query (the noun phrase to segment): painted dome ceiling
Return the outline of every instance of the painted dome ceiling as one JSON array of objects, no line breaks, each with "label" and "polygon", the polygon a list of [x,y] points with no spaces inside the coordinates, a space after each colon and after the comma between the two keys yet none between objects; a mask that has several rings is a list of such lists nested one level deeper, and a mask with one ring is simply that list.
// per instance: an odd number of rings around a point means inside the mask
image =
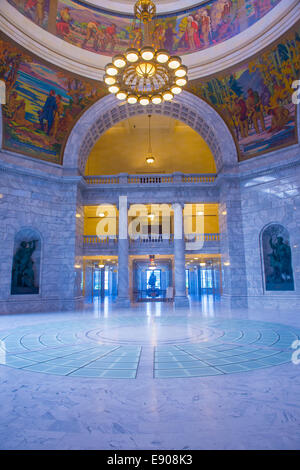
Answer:
[{"label": "painted dome ceiling", "polygon": [[[108,2],[99,1],[89,2],[84,2],[77,0],[64,0],[52,1],[46,0],[42,3],[14,0],[8,0],[8,3],[16,8],[24,15],[39,26],[71,44],[88,51],[103,55],[110,56],[115,53],[123,53],[128,47],[141,45],[143,41],[143,34],[141,24],[135,21],[133,14],[134,1]],[[180,11],[159,13],[153,23],[152,36],[153,44],[159,49],[165,47],[173,53],[184,55],[207,49],[234,37],[253,25],[261,19],[279,4],[282,0],[210,0],[203,2],[180,2],[180,4],[194,4]],[[176,2],[166,0],[157,5],[170,8],[174,7]],[[127,12],[113,11],[108,8],[120,8],[123,3]]]},{"label": "painted dome ceiling", "polygon": [[[166,48],[174,54],[183,56],[184,62],[189,68],[189,78],[193,79],[211,75],[242,61],[268,46],[286,31],[293,26],[299,16],[299,0],[204,0],[196,2],[191,0],[157,0],[157,15],[153,23],[152,32],[153,45],[159,48]],[[32,0],[1,0],[0,29],[8,36],[43,59],[61,67],[92,79],[102,79],[105,66],[112,55],[123,52],[130,46],[137,47],[143,43],[143,33],[140,22],[135,21],[133,13],[134,0],[112,0],[108,1],[92,0],[88,2],[79,0],[46,0],[39,2]]]},{"label": "painted dome ceiling", "polygon": [[[299,77],[300,63],[300,0],[209,0],[186,8],[176,13],[160,13],[152,35],[158,46],[167,47],[177,54],[184,55],[184,62],[189,68],[189,82],[185,92],[200,98],[217,111],[229,128],[235,140],[239,160],[242,161],[293,145],[298,142],[296,105],[291,101],[292,82]],[[104,97],[108,92],[102,81],[104,67],[112,55],[138,40],[139,25],[134,23],[132,15],[100,9],[103,2],[91,0],[90,4],[77,0],[44,0],[40,2],[33,0],[0,0],[1,6],[0,19],[0,79],[6,82],[7,102],[3,109],[3,149],[61,165],[67,139],[76,122],[91,106]],[[40,117],[50,92],[57,97],[57,120],[49,132]],[[259,100],[259,115],[249,111],[254,100]],[[124,8],[130,6],[128,1],[114,0],[108,4],[123,3]],[[89,23],[96,23],[94,33],[87,34]],[[161,8],[173,4],[166,1],[160,4]],[[210,28],[205,29],[204,17]],[[175,3],[183,5],[184,0]],[[248,126],[241,125],[246,120]],[[177,103],[180,109],[180,96]]]}]

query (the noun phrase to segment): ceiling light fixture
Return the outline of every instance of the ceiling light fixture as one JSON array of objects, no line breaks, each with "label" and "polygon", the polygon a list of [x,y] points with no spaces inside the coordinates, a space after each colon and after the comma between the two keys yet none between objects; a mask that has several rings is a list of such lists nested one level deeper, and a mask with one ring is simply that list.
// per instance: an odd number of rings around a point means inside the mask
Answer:
[{"label": "ceiling light fixture", "polygon": [[155,160],[152,150],[151,139],[151,115],[148,115],[149,119],[149,132],[148,137],[149,141],[148,152],[146,156],[146,160],[147,164],[152,164],[156,161]]},{"label": "ceiling light fixture", "polygon": [[150,34],[152,20],[156,15],[156,8],[155,3],[151,0],[138,0],[135,5],[134,10],[136,19],[143,23],[144,31],[144,43],[142,47],[138,49],[132,47],[126,50],[124,55],[119,54],[114,56],[111,63],[106,65],[105,70],[104,82],[108,87],[109,92],[116,95],[119,100],[126,101],[130,104],[138,103],[145,107],[151,103],[155,104],[159,104],[163,101],[171,101],[174,97],[182,92],[182,88],[187,84],[187,74],[188,70],[186,66],[182,65],[182,59],[178,56],[172,56],[168,50],[164,49],[157,49],[152,46],[153,41]]}]

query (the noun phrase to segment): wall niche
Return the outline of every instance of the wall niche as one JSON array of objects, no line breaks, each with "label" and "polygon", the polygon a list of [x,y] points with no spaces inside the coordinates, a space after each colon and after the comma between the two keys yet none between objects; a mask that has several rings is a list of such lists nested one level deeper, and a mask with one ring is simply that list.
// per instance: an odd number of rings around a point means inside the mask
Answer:
[{"label": "wall niche", "polygon": [[286,228],[279,224],[269,224],[262,232],[261,239],[261,246],[263,262],[265,290],[268,291],[294,291],[294,280],[292,264],[292,256],[289,233]]},{"label": "wall niche", "polygon": [[12,267],[11,290],[11,295],[30,295],[39,294],[40,290],[40,278],[41,256],[41,237],[38,231],[31,228],[23,228],[15,235]]}]

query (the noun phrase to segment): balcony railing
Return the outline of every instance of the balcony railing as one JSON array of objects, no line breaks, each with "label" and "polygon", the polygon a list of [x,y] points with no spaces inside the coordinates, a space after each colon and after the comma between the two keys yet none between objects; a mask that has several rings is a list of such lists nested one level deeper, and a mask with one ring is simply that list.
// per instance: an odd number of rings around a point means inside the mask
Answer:
[{"label": "balcony railing", "polygon": [[110,185],[164,185],[179,184],[213,184],[216,179],[216,174],[189,174],[175,173],[173,174],[169,174],[133,175],[123,174],[111,176],[86,176],[85,180],[88,185],[96,186],[101,185],[101,186]]},{"label": "balcony railing", "polygon": [[118,241],[117,237],[113,236],[104,236],[102,237],[94,236],[87,235],[89,236],[83,236],[83,240],[84,246],[98,246],[96,247],[105,246],[109,247],[108,246],[112,247],[116,245]]},{"label": "balcony railing", "polygon": [[[172,233],[168,239],[162,235],[143,235],[137,239],[129,239],[130,246],[137,246],[153,244],[172,244],[174,241],[174,236]],[[87,235],[83,236],[84,246],[96,246],[98,247],[102,246],[106,246],[115,247],[118,242],[117,236],[109,236],[99,237],[96,235]],[[212,243],[220,241],[220,233],[208,233],[206,234],[193,234],[185,236],[185,242],[199,242]]]}]

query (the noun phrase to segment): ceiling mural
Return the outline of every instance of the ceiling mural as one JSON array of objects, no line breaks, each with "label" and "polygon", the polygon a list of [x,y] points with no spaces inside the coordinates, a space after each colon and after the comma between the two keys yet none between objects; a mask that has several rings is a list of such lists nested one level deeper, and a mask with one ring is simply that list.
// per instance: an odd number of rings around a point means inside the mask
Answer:
[{"label": "ceiling mural", "polygon": [[[86,50],[110,56],[115,53],[124,52],[129,46],[138,47],[143,43],[143,33],[140,23],[136,23],[133,16],[109,12],[77,0],[8,0],[9,3],[15,7],[23,14],[43,28],[72,44]],[[177,13],[158,15],[154,23],[152,34],[153,45],[159,48],[166,48],[174,53],[182,55],[203,50],[227,40],[243,31],[255,23],[276,6],[281,0],[211,0],[194,7]]]},{"label": "ceiling mural", "polygon": [[[296,106],[292,102],[292,82],[300,76],[300,22],[267,50],[232,68],[207,78],[194,80],[189,83],[187,90],[203,99],[216,109],[228,125],[235,139],[241,161],[253,157],[297,143]],[[76,122],[89,106],[107,94],[107,90],[103,83],[78,76],[47,63],[17,45],[1,33],[0,38],[0,79],[5,79],[7,92],[7,102],[3,108],[3,147],[8,150],[62,165],[64,146],[71,131]]]},{"label": "ceiling mural", "polygon": [[3,108],[3,147],[8,150],[55,163],[61,164],[65,141],[79,116],[92,104],[106,94],[105,88],[97,82],[82,78],[49,65],[38,59],[0,35],[0,78],[5,80],[7,93],[6,104]]},{"label": "ceiling mural", "polygon": [[300,22],[295,27],[287,33],[277,42],[261,53],[244,63],[206,79],[199,79],[192,81],[188,87],[189,91],[202,98],[214,107],[221,115],[231,130],[238,146],[240,161],[297,143],[296,105],[292,101],[292,82],[300,77]]}]

